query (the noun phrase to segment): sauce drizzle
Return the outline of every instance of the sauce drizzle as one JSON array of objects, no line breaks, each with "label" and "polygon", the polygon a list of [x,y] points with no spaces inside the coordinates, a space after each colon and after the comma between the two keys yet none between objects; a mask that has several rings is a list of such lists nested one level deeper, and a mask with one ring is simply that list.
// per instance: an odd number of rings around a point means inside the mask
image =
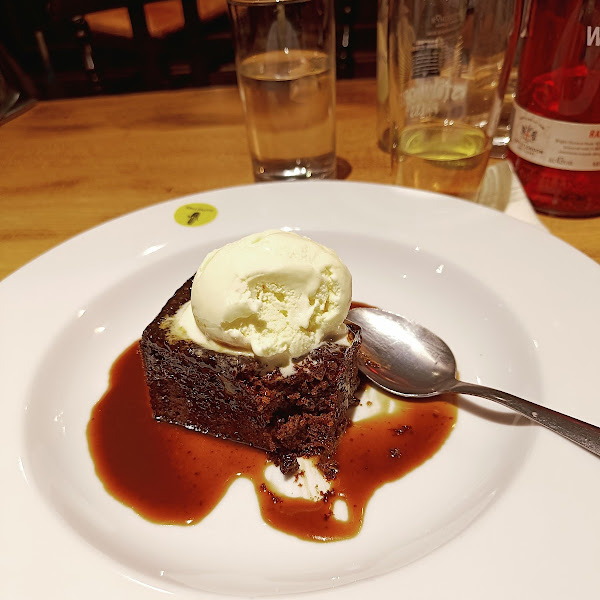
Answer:
[{"label": "sauce drizzle", "polygon": [[[198,522],[211,512],[237,477],[245,477],[251,480],[255,488],[263,519],[273,527],[306,540],[331,541],[351,538],[360,531],[366,506],[374,491],[385,483],[396,480],[428,459],[442,446],[456,421],[456,406],[449,397],[440,397],[435,400],[413,402],[395,399],[403,409],[389,415],[380,415],[352,424],[341,439],[336,456],[340,469],[330,491],[318,502],[279,495],[268,488],[264,473],[269,462],[264,452],[245,445],[190,431],[178,426],[155,421],[152,415],[137,341],[122,353],[112,366],[108,390],[93,408],[87,431],[89,447],[99,477],[109,493],[150,521],[165,524],[191,525]],[[342,498],[348,507],[349,518],[344,522],[333,517],[333,503]]]}]

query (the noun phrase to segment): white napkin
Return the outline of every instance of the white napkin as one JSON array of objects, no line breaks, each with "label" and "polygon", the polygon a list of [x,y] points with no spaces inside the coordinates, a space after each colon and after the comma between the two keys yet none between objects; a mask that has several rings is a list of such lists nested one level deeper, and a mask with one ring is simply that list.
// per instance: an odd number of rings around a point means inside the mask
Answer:
[{"label": "white napkin", "polygon": [[536,226],[547,231],[535,212],[526,194],[520,181],[514,172],[511,163],[507,160],[488,166],[478,197],[478,203],[500,210],[513,217]]}]

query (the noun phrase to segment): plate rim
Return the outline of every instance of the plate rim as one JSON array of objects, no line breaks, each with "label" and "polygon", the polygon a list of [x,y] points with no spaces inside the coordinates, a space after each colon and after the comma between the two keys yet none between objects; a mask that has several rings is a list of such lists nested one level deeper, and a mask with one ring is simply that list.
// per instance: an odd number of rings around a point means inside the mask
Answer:
[{"label": "plate rim", "polygon": [[[118,218],[112,219],[74,237],[49,250],[0,282],[0,311],[4,306],[12,287],[20,285],[23,278],[27,279],[35,275],[35,271],[44,267],[46,262],[59,259],[62,253],[68,253],[80,243],[82,239],[88,239],[92,235],[102,235],[113,228],[116,223],[123,224],[129,219],[161,212],[183,202],[187,203],[195,199],[206,201],[215,196],[242,195],[249,191],[253,193],[258,190],[256,184],[239,186],[184,196],[143,208]],[[410,195],[418,197],[420,202],[428,202],[432,197],[439,207],[441,202],[446,203],[449,212],[462,212],[471,213],[479,211],[486,211],[486,220],[503,224],[501,228],[507,227],[516,231],[523,227],[519,235],[535,236],[539,234],[547,243],[553,245],[555,252],[569,257],[568,261],[578,261],[584,270],[590,269],[589,273],[593,272],[596,282],[600,282],[598,266],[592,259],[558,239],[527,224],[521,223],[510,217],[483,207],[467,204],[462,201],[433,194],[410,191]],[[369,189],[374,187],[380,189],[381,193],[388,193],[401,196],[406,193],[403,189],[379,184],[344,182],[309,182],[310,186],[333,186],[343,189]],[[551,436],[540,436],[542,444],[536,444],[530,463],[539,460],[540,446],[556,456],[559,446]],[[263,184],[270,186],[306,186],[306,183],[294,184]],[[364,590],[364,586],[373,582],[360,582],[351,587]],[[577,458],[578,453],[569,448],[565,454]],[[381,580],[393,577],[394,572],[376,579]],[[591,289],[598,291],[597,283],[591,282]],[[340,588],[345,591],[345,597],[349,597],[349,587]],[[588,465],[594,464],[585,458],[581,461]],[[467,534],[463,532],[460,537],[464,538]],[[599,485],[592,489],[600,489]],[[565,449],[560,445],[560,451]]]}]

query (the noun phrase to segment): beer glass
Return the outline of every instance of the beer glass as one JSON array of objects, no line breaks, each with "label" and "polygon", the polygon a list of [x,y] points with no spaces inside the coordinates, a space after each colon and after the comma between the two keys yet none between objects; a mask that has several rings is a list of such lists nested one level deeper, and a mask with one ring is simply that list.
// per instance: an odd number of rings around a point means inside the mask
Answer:
[{"label": "beer glass", "polygon": [[392,129],[392,151],[398,184],[453,195],[475,201],[488,162],[492,137],[497,126],[518,38],[522,0],[390,0],[389,76]]}]

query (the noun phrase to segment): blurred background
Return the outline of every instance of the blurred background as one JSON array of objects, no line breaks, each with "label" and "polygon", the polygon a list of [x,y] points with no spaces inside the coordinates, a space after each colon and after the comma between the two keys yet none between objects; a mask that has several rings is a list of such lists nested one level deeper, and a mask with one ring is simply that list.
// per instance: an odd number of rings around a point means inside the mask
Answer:
[{"label": "blurred background", "polygon": [[[0,0],[0,62],[27,86],[35,97],[42,99],[77,97],[100,94],[113,94],[214,85],[235,84],[234,54],[226,0]],[[337,79],[376,76],[376,50],[377,2],[373,0],[336,0]]]}]

